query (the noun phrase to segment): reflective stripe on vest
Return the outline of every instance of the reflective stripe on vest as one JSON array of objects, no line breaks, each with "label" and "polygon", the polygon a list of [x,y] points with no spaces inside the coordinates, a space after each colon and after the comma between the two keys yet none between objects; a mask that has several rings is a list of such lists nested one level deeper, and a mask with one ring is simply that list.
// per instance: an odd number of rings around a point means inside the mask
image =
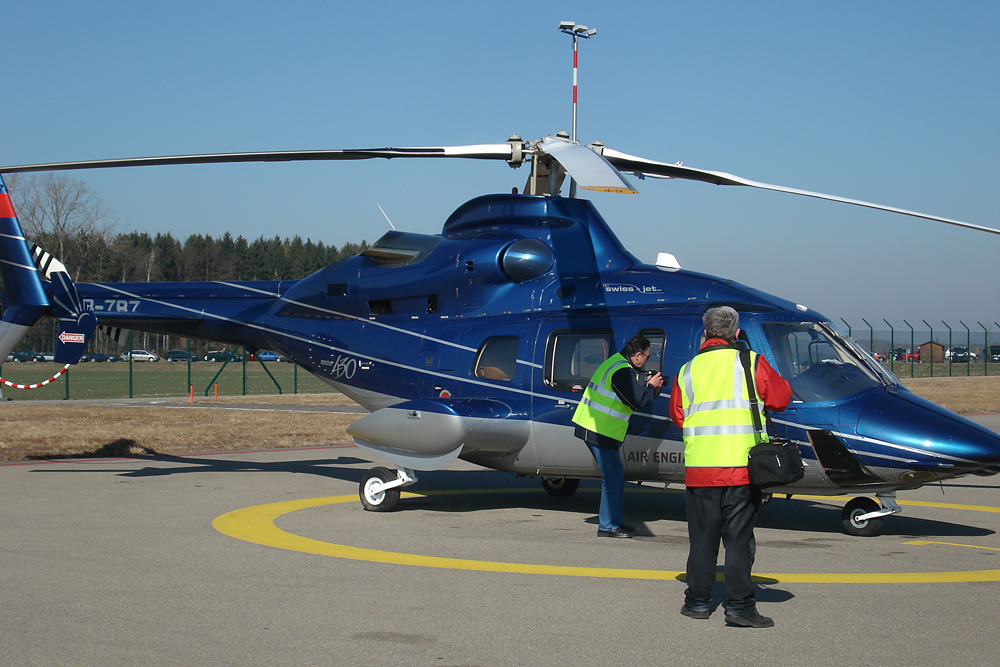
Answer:
[{"label": "reflective stripe on vest", "polygon": [[611,382],[613,374],[623,368],[631,368],[631,364],[619,352],[610,357],[597,368],[585,390],[582,399],[573,415],[572,421],[589,430],[619,441],[624,441],[632,408],[619,399],[612,386]]},{"label": "reflective stripe on vest", "polygon": [[[684,420],[685,462],[688,467],[742,467],[747,465],[749,451],[757,441],[750,411],[751,403],[747,396],[745,371],[741,363],[738,349],[722,348],[703,352],[685,365],[679,373]],[[751,352],[751,369],[756,361],[756,355]]]}]

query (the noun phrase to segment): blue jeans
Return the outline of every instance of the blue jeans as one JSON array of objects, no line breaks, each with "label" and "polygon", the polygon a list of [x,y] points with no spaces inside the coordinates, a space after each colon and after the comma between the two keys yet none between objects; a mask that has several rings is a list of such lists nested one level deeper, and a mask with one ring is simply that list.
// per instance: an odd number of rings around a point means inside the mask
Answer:
[{"label": "blue jeans", "polygon": [[602,448],[592,445],[588,445],[599,465],[602,475],[602,489],[599,514],[599,530],[608,531],[618,528],[622,522],[624,510],[624,469],[619,450]]}]

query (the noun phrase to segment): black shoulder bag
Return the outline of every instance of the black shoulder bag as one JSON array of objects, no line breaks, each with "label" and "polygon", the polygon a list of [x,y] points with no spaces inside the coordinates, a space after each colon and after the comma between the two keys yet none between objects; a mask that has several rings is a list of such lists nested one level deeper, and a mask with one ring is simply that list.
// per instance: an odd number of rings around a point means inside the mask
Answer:
[{"label": "black shoulder bag", "polygon": [[[750,483],[754,488],[759,489],[789,485],[804,478],[804,468],[798,446],[784,439],[772,438],[768,441],[758,443],[749,452],[748,468]],[[744,367],[751,412],[756,436],[764,433],[752,373],[749,350],[740,350],[741,363]]]}]

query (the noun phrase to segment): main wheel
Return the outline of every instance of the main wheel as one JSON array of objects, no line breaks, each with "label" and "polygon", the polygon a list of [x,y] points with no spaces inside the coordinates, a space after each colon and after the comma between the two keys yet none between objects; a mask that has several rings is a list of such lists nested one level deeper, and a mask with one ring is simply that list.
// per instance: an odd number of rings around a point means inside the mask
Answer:
[{"label": "main wheel", "polygon": [[555,497],[568,497],[574,494],[578,490],[580,483],[579,479],[560,477],[542,477],[542,485],[546,492]]},{"label": "main wheel", "polygon": [[382,467],[377,467],[368,471],[360,483],[359,488],[359,496],[366,511],[386,512],[394,509],[400,498],[400,488],[396,487],[386,490],[381,489],[383,485],[396,479],[396,475],[391,471]]},{"label": "main wheel", "polygon": [[842,510],[842,523],[844,531],[849,535],[867,537],[874,536],[881,531],[883,521],[881,517],[863,520],[857,518],[863,515],[881,509],[880,505],[871,498],[863,497],[857,497],[848,502]]}]

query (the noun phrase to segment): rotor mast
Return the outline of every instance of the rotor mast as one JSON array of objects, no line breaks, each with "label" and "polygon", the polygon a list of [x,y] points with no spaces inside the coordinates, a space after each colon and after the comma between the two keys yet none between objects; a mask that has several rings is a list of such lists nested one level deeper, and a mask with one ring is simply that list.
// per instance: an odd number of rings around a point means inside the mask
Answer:
[{"label": "rotor mast", "polygon": [[[558,30],[573,37],[573,68],[572,91],[572,122],[571,141],[577,142],[577,113],[578,91],[578,43],[580,38],[588,39],[597,34],[596,29],[589,29],[584,25],[579,25],[572,21],[561,21]],[[572,199],[576,197],[576,181],[571,178],[569,195]]]}]

